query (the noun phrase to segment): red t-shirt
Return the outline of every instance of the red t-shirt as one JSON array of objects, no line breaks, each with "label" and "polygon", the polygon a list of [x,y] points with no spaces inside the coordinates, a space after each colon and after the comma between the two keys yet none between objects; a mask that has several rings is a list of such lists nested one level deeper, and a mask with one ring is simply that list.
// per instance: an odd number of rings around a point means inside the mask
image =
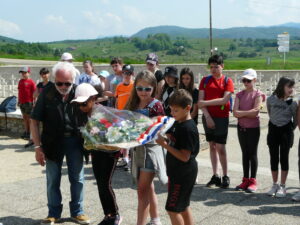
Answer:
[{"label": "red t-shirt", "polygon": [[[233,93],[234,91],[234,87],[233,82],[231,78],[228,78],[227,83],[225,81],[225,77],[223,74],[220,79],[216,79],[213,77],[210,78],[205,87],[204,86],[205,77],[201,80],[199,88],[200,91],[204,91],[204,100],[211,100],[219,98],[223,98],[225,91]],[[212,117],[223,118],[229,117],[230,106],[230,102],[228,101],[226,105],[223,108],[221,105],[213,106],[208,106],[207,109],[209,113]]]},{"label": "red t-shirt", "polygon": [[18,84],[18,100],[20,104],[23,104],[29,102],[33,102],[33,94],[36,89],[36,85],[34,81],[31,79],[21,79]]}]

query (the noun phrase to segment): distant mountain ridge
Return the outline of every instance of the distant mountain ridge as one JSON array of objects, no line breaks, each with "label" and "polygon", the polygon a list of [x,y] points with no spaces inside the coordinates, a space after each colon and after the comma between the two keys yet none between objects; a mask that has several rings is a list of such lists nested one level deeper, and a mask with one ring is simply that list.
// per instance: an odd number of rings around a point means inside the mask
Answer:
[{"label": "distant mountain ridge", "polygon": [[14,39],[12,38],[7,37],[3,36],[0,35],[0,42],[13,43],[19,43],[24,41]]},{"label": "distant mountain ridge", "polygon": [[[286,23],[286,24],[264,27],[236,27],[223,29],[213,28],[213,38],[224,38],[235,39],[242,38],[269,39],[273,39],[277,38],[277,35],[284,32],[288,32],[292,37],[300,37],[300,23]],[[131,36],[133,37],[146,38],[150,34],[165,33],[169,35],[173,38],[177,37],[194,38],[209,38],[209,28],[187,28],[176,26],[158,26],[154,27],[145,28]]]}]

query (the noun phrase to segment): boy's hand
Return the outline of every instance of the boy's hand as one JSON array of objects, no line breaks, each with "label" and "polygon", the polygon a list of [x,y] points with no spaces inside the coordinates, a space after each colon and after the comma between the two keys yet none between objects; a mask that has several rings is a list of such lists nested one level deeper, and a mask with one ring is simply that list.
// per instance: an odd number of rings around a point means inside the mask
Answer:
[{"label": "boy's hand", "polygon": [[163,147],[168,145],[164,137],[163,138],[161,134],[158,134],[158,136],[156,140],[156,143],[162,146]]},{"label": "boy's hand", "polygon": [[210,116],[205,118],[206,119],[207,127],[211,129],[215,129],[215,124],[212,118]]}]

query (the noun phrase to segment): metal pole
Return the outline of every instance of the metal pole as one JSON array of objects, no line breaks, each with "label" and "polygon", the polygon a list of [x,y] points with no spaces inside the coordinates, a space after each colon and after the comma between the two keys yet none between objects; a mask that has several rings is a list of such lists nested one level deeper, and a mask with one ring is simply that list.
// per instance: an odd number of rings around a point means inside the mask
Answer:
[{"label": "metal pole", "polygon": [[212,9],[211,0],[209,0],[209,13],[210,27],[210,53],[212,56],[213,51],[212,53],[212,44],[213,46],[212,39]]},{"label": "metal pole", "polygon": [[286,52],[284,52],[284,66],[286,62]]}]

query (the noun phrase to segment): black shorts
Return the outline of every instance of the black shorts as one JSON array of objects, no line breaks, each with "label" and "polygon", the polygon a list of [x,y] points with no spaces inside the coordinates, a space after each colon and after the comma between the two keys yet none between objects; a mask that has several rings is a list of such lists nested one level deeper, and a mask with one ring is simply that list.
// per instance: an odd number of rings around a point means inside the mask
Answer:
[{"label": "black shorts", "polygon": [[32,102],[28,102],[26,103],[20,104],[20,109],[22,113],[23,114],[30,115],[33,108],[33,104]]},{"label": "black shorts", "polygon": [[211,129],[207,127],[206,122],[206,120],[203,115],[202,119],[203,125],[205,131],[206,141],[209,142],[214,142],[220,144],[226,144],[227,140],[228,132],[229,120],[228,116],[227,118],[216,118],[212,117],[213,120],[215,124],[215,129]]},{"label": "black shorts", "polygon": [[190,198],[196,179],[198,171],[197,165],[188,175],[177,177],[173,176],[169,176],[168,187],[168,195],[166,204],[165,208],[167,211],[179,213],[185,211],[186,209],[190,204]]}]

